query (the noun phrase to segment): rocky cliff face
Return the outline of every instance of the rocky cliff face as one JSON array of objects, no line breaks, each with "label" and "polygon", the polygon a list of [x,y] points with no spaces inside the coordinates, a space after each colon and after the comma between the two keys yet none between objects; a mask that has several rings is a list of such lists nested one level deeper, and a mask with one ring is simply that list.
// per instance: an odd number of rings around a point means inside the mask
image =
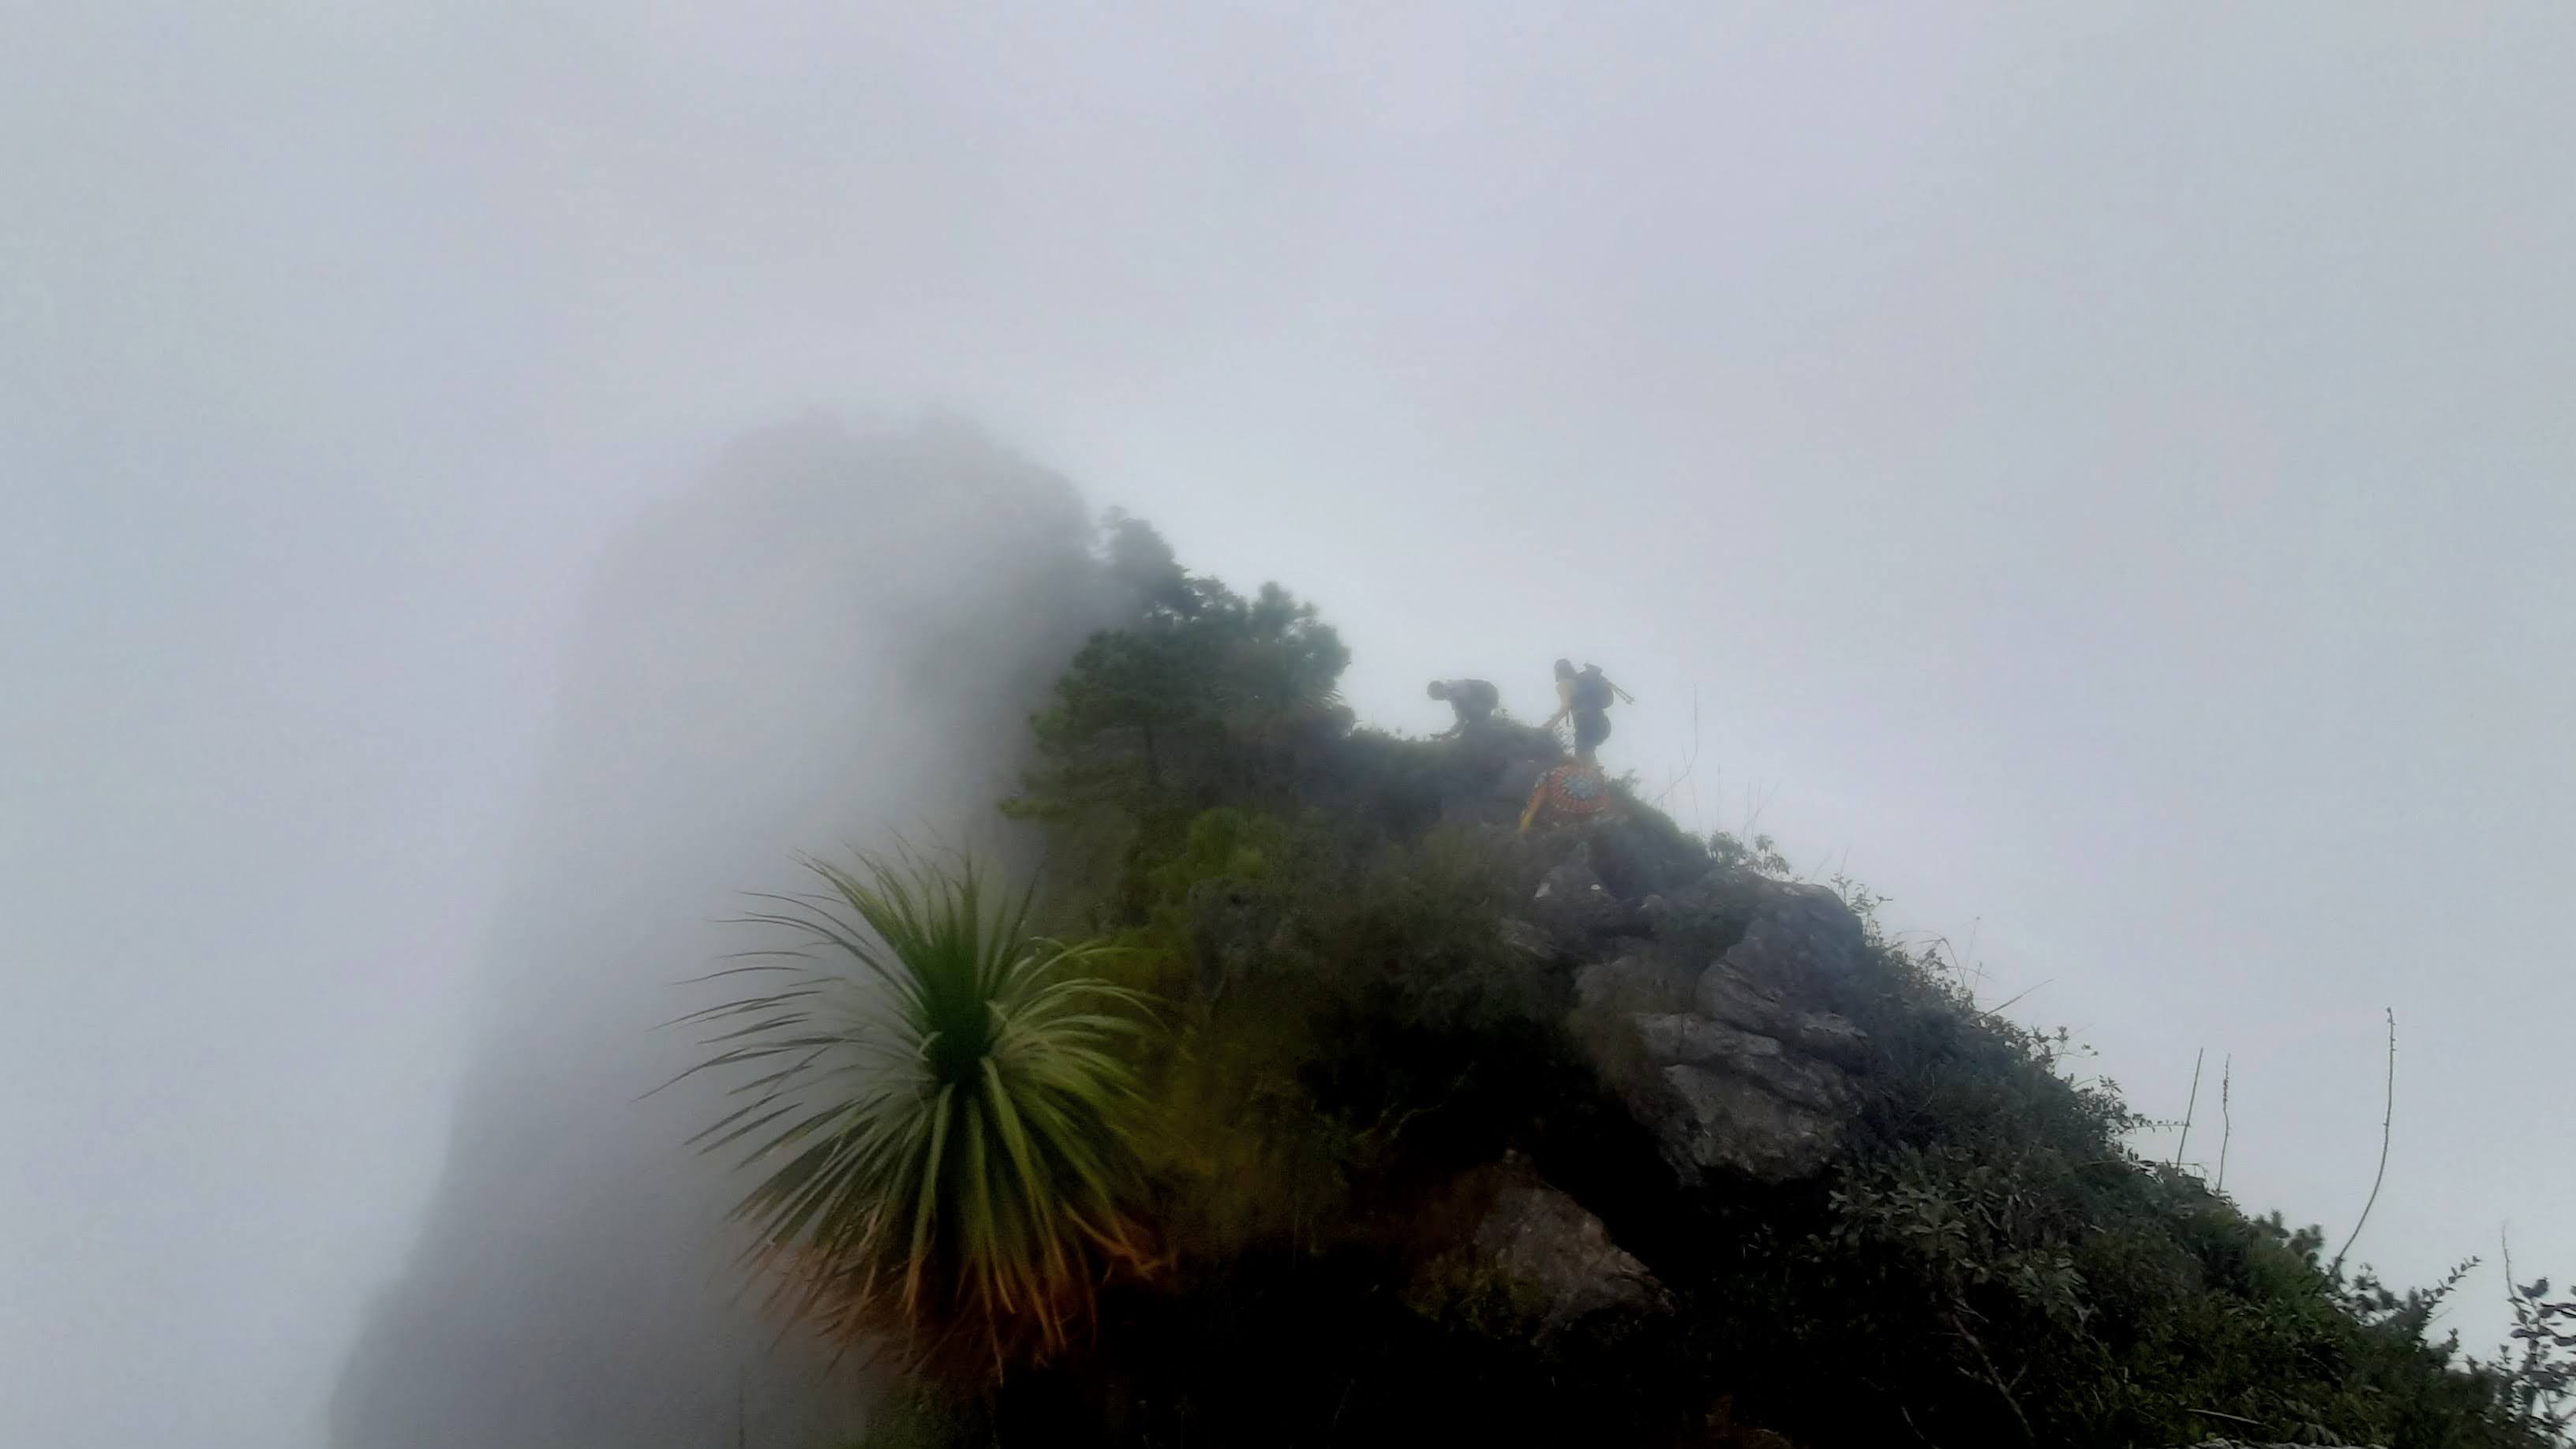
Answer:
[{"label": "rocky cliff face", "polygon": [[[1869,1067],[1872,1044],[1848,1021],[1824,1008],[1830,985],[1858,968],[1862,926],[1846,905],[1823,887],[1744,877],[1704,880],[1643,907],[1652,933],[1613,958],[1584,966],[1575,977],[1580,1007],[1641,1119],[1655,1130],[1677,1170],[1689,1181],[1716,1167],[1775,1181],[1814,1173],[1834,1156],[1859,1097],[1854,1074]],[[1718,954],[1704,954],[1708,926],[1744,918],[1742,936]],[[1624,1047],[1643,1057],[1644,1075]]]},{"label": "rocky cliff face", "polygon": [[[1865,926],[1833,890],[1723,868],[1653,811],[1631,808],[1591,821],[1519,833],[1516,819],[1539,775],[1565,758],[1554,737],[1499,721],[1468,732],[1431,767],[1439,799],[1420,816],[1482,837],[1518,866],[1524,899],[1497,927],[1504,945],[1568,988],[1571,1033],[1661,1151],[1677,1188],[1729,1177],[1776,1185],[1824,1173],[1847,1150],[1879,1050],[1861,1029],[1834,1009],[1865,972]],[[1585,1205],[1519,1163],[1490,1168],[1508,1181],[1460,1251],[1535,1295],[1550,1325],[1593,1312],[1652,1313],[1665,1291]],[[1197,905],[1203,989],[1256,966],[1290,925],[1219,886]]]},{"label": "rocky cliff face", "polygon": [[[1501,923],[1506,940],[1572,974],[1577,1031],[1686,1183],[1714,1168],[1774,1182],[1813,1174],[1834,1157],[1860,1100],[1855,1077],[1872,1065],[1872,1044],[1828,1005],[1862,967],[1865,927],[1831,889],[1717,868],[1700,848],[1650,811],[1630,809],[1595,822],[1542,830],[1518,840],[1535,882],[1521,915]],[[1541,773],[1563,759],[1558,741],[1535,731],[1498,724],[1469,734],[1455,751],[1440,816],[1450,823],[1501,835]]]},{"label": "rocky cliff face", "polygon": [[[1673,1189],[1796,1193],[1798,1184],[1837,1172],[1863,1151],[1864,1114],[1898,1067],[1889,1050],[1844,1013],[1859,1009],[1896,1037],[1920,1001],[1890,1009],[1884,960],[1875,960],[1867,926],[1834,890],[1727,867],[1670,836],[1668,824],[1645,810],[1519,837],[1504,820],[1538,774],[1558,760],[1553,742],[1507,727],[1467,741],[1441,814],[1518,852],[1525,897],[1498,931],[1510,950],[1571,984],[1570,1033],[1628,1112],[1658,1146]],[[1443,1267],[1467,1263],[1515,1307],[1517,1331],[1542,1344],[1583,1322],[1620,1336],[1674,1317],[1693,1284],[1661,1281],[1589,1204],[1515,1155],[1468,1176],[1477,1203]],[[1785,1448],[1789,1439],[1736,1421],[1730,1396],[1711,1407],[1704,1443]],[[2194,1449],[2269,1449],[2249,1441],[2212,1439]]]},{"label": "rocky cliff face", "polygon": [[[1676,865],[1671,888],[1637,901],[1602,883],[1595,855],[1647,853],[1625,824],[1613,822],[1534,841],[1532,851],[1554,857],[1528,900],[1527,916],[1504,923],[1505,937],[1571,974],[1575,1002],[1570,1025],[1639,1123],[1653,1134],[1679,1184],[1696,1187],[1714,1173],[1777,1183],[1821,1173],[1845,1150],[1875,1048],[1864,1032],[1829,1008],[1837,987],[1860,968],[1865,931],[1856,915],[1830,889]],[[1542,1285],[1551,1316],[1648,1311],[1663,1291],[1585,1207],[1549,1184],[1532,1181],[1499,1199],[1474,1240],[1485,1261],[1507,1275]]]},{"label": "rocky cliff face", "polygon": [[1670,1295],[1644,1264],[1612,1242],[1604,1224],[1567,1194],[1531,1176],[1509,1175],[1478,1222],[1470,1242],[1471,1260],[1529,1297],[1537,1309],[1541,1334],[1594,1312],[1660,1313],[1669,1310]]}]

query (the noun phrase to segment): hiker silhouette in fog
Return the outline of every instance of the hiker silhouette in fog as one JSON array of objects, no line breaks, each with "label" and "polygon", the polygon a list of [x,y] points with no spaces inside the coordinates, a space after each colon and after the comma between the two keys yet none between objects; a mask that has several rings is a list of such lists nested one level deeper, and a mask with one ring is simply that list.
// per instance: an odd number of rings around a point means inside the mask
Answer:
[{"label": "hiker silhouette in fog", "polygon": [[1571,718],[1577,761],[1588,765],[1594,763],[1595,750],[1611,734],[1607,712],[1614,700],[1629,698],[1603,675],[1598,666],[1588,664],[1578,673],[1567,658],[1555,661],[1556,683],[1560,707],[1540,728],[1552,731],[1559,722]]},{"label": "hiker silhouette in fog", "polygon": [[1449,702],[1456,716],[1453,727],[1432,738],[1446,739],[1460,734],[1469,728],[1486,722],[1499,706],[1499,692],[1492,683],[1478,679],[1433,680],[1428,687],[1429,698]]}]

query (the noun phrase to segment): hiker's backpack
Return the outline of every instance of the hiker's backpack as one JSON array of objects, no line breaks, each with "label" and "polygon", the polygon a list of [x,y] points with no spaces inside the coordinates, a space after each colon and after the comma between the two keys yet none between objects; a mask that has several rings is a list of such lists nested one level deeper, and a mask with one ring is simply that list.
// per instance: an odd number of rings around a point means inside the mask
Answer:
[{"label": "hiker's backpack", "polygon": [[1610,682],[1595,668],[1588,668],[1576,677],[1572,693],[1572,702],[1575,709],[1587,712],[1604,712],[1612,705],[1614,692]]}]

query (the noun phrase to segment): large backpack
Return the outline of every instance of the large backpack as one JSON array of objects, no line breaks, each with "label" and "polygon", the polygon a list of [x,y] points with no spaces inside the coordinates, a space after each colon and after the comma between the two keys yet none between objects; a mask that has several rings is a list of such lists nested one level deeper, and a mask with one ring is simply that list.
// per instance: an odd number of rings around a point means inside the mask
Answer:
[{"label": "large backpack", "polygon": [[1588,712],[1602,712],[1611,707],[1614,695],[1613,687],[1596,667],[1588,667],[1576,677],[1572,692],[1572,704],[1576,710]]}]

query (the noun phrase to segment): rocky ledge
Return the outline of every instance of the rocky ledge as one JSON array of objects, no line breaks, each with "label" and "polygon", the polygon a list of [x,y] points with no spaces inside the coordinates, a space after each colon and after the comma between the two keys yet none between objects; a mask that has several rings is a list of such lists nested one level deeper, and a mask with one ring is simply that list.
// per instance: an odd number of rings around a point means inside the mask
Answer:
[{"label": "rocky ledge", "polygon": [[[1860,1099],[1858,1076],[1869,1069],[1874,1047],[1856,1026],[1825,1007],[1834,987],[1859,968],[1865,937],[1859,918],[1829,889],[1744,875],[1706,880],[1643,902],[1636,911],[1642,929],[1615,952],[1577,969],[1575,1028],[1687,1182],[1719,1169],[1777,1182],[1818,1172],[1841,1148]],[[1585,886],[1565,878],[1579,861],[1553,871],[1544,890],[1585,900]]]}]

